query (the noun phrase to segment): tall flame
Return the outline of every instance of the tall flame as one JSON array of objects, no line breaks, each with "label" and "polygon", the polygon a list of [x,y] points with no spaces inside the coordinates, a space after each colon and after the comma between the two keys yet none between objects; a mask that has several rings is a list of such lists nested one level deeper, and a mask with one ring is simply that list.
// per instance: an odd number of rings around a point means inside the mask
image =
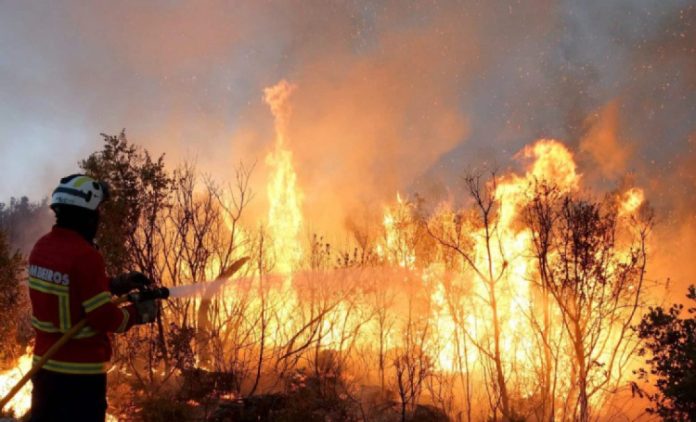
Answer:
[{"label": "tall flame", "polygon": [[274,260],[273,270],[284,276],[280,289],[269,292],[268,300],[272,303],[283,304],[275,309],[278,319],[269,324],[270,342],[278,345],[296,316],[294,311],[298,301],[297,293],[293,287],[293,272],[298,266],[302,257],[302,251],[299,240],[299,236],[302,223],[301,205],[302,195],[297,185],[297,177],[293,164],[292,152],[286,147],[288,126],[291,110],[289,99],[296,87],[285,80],[282,80],[275,85],[264,89],[264,100],[269,106],[274,117],[275,141],[274,149],[265,159],[271,170],[267,184],[267,195],[269,203],[268,218],[268,227],[272,242],[272,256]]},{"label": "tall flame", "polygon": [[296,87],[283,79],[275,85],[264,89],[264,99],[270,108],[275,120],[275,148],[266,158],[266,162],[271,168],[271,173],[267,187],[267,196],[269,201],[268,222],[268,227],[274,243],[273,250],[274,254],[276,271],[285,274],[289,274],[302,256],[302,252],[299,246],[298,238],[302,224],[301,204],[302,195],[297,186],[297,176],[293,166],[292,153],[285,145],[287,140],[287,127],[291,111],[288,99]]}]

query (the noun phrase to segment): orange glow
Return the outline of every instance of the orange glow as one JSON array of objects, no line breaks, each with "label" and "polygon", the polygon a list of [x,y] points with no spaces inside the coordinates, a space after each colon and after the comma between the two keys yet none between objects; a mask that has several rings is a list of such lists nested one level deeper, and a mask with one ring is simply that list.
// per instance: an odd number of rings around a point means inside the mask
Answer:
[{"label": "orange glow", "polygon": [[302,255],[298,240],[302,223],[301,205],[302,195],[297,186],[297,177],[293,165],[292,152],[286,147],[287,137],[287,125],[291,112],[289,98],[296,87],[284,80],[277,84],[264,90],[264,99],[270,108],[275,120],[275,132],[276,136],[274,149],[266,158],[266,162],[271,169],[271,174],[267,186],[267,197],[269,202],[268,219],[268,226],[274,246],[275,270],[287,275],[299,261]]},{"label": "orange glow", "polygon": [[[460,389],[470,382],[473,400],[483,403],[489,398],[483,384],[491,382],[493,337],[510,395],[517,400],[538,400],[540,366],[539,309],[547,310],[549,336],[553,339],[556,355],[552,369],[558,380],[553,393],[558,398],[576,395],[571,380],[575,376],[571,345],[558,308],[543,302],[545,292],[541,292],[537,261],[533,254],[533,235],[523,221],[523,212],[531,202],[533,190],[541,181],[553,184],[561,195],[574,195],[584,188],[573,153],[559,140],[541,139],[523,148],[517,156],[526,164],[523,171],[502,173],[487,183],[485,196],[493,201],[488,230],[471,204],[458,211],[451,202],[437,204],[427,218],[421,214],[420,204],[397,192],[373,220],[375,229],[364,242],[366,260],[337,263],[336,255],[329,256],[329,244],[306,246],[301,233],[307,219],[303,212],[303,196],[287,135],[292,109],[290,100],[296,87],[284,80],[264,90],[264,98],[274,118],[275,140],[265,162],[269,170],[265,184],[267,202],[267,231],[255,237],[253,228],[234,226],[243,245],[237,250],[257,260],[244,279],[231,282],[218,297],[221,309],[239,311],[238,326],[219,326],[219,338],[233,339],[243,332],[247,349],[239,351],[231,340],[221,353],[230,353],[266,376],[293,370],[317,359],[323,350],[335,353],[347,367],[358,368],[352,375],[367,385],[393,368],[394,357],[414,346],[423,351],[434,373],[459,379]],[[436,241],[423,228],[432,223],[461,237],[461,246],[469,255],[466,259]],[[616,195],[620,215],[634,215],[646,198],[642,190],[635,187]],[[618,336],[611,328],[599,336],[604,348],[590,358],[605,361]],[[220,258],[209,258],[204,274],[211,280],[222,271]],[[610,392],[600,391],[590,398],[592,407],[601,408]],[[250,246],[266,235],[263,256]],[[618,380],[624,373],[612,366],[611,382]],[[226,230],[232,230],[233,221],[223,215]],[[197,366],[206,367],[208,363],[196,356]],[[325,261],[314,255],[326,253]]]},{"label": "orange glow", "polygon": [[645,195],[643,190],[639,188],[631,188],[622,194],[620,198],[620,205],[619,214],[623,216],[626,215],[630,215],[636,212],[645,201]]},{"label": "orange glow", "polygon": [[[435,374],[469,380],[474,387],[490,381],[492,339],[497,333],[503,370],[507,377],[507,387],[516,399],[535,400],[539,384],[540,350],[538,322],[541,296],[531,233],[521,221],[522,211],[529,205],[531,188],[543,181],[555,184],[561,194],[573,194],[584,187],[572,152],[558,140],[542,139],[524,148],[518,156],[528,161],[524,171],[501,174],[486,187],[496,206],[490,215],[493,232],[489,234],[469,208],[455,211],[450,203],[438,204],[428,218],[446,230],[462,234],[463,246],[472,254],[470,263],[435,242],[428,245],[429,235],[424,232],[416,204],[399,193],[383,208],[378,227],[366,248],[375,261],[342,268],[333,260],[315,266],[316,247],[302,249],[302,193],[287,142],[287,129],[293,85],[283,81],[265,90],[265,97],[275,119],[276,140],[266,162],[270,169],[267,181],[269,266],[263,273],[256,266],[245,281],[231,282],[220,296],[222,309],[232,309],[242,302],[240,323],[244,328],[220,326],[220,338],[233,338],[241,329],[251,350],[226,352],[255,356],[263,343],[262,372],[289,369],[294,365],[306,365],[323,351],[330,351],[356,367],[362,382],[374,382],[380,358],[386,372],[392,370],[393,357],[411,346],[405,333],[412,329],[423,336],[417,346],[425,352]],[[559,377],[554,392],[557,398],[573,395],[573,365],[569,343],[558,309],[549,309],[550,331],[558,354],[552,371]],[[621,216],[637,212],[644,200],[644,192],[634,187],[616,196]],[[593,355],[592,359],[606,360],[618,334],[611,328],[598,340],[608,346]],[[205,273],[211,278],[220,273],[220,262],[215,257],[209,261]],[[601,408],[610,393],[602,391],[591,397],[592,408]],[[485,389],[472,393],[474,401],[485,401]],[[614,366],[610,374],[612,382],[624,375]],[[242,239],[249,239],[252,231],[239,227]],[[497,325],[490,303],[495,295]],[[375,315],[386,315],[381,326]]]},{"label": "orange glow", "polygon": [[577,173],[576,164],[572,154],[567,147],[558,141],[546,139],[543,139],[536,142],[532,145],[524,148],[524,156],[528,158],[534,158],[532,165],[527,170],[527,179],[531,180],[535,179],[540,181],[543,180],[554,183],[560,188],[565,191],[570,191],[578,188],[581,176]]},{"label": "orange glow", "polygon": [[404,268],[414,268],[416,256],[413,247],[413,238],[414,234],[412,228],[414,221],[412,213],[411,205],[403,201],[399,193],[396,194],[396,204],[392,207],[386,207],[384,213],[383,222],[384,232],[384,240],[377,245],[376,250],[377,254],[389,262]]},{"label": "orange glow", "polygon": [[[0,373],[0,397],[4,397],[15,385],[32,367],[32,355],[28,353],[19,358],[17,365],[13,368]],[[28,412],[31,406],[31,383],[29,382],[20,390],[3,410],[11,412],[16,416],[22,416]]]}]

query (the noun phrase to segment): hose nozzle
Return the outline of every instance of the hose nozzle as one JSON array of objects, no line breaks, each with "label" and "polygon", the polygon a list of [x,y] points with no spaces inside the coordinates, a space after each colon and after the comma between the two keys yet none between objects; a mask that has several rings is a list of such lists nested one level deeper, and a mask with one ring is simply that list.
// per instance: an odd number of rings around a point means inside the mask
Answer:
[{"label": "hose nozzle", "polygon": [[165,287],[157,287],[153,288],[145,288],[141,290],[128,294],[128,301],[135,303],[151,300],[161,299],[165,299],[169,298],[170,294],[169,289]]}]

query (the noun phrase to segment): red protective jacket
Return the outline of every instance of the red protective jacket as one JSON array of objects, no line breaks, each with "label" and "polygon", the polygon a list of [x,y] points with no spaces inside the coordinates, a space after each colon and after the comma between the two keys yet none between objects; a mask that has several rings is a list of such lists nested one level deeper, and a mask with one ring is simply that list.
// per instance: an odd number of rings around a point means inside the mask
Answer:
[{"label": "red protective jacket", "polygon": [[111,346],[108,333],[126,331],[134,324],[137,314],[133,305],[120,308],[112,303],[103,258],[96,248],[74,231],[55,227],[37,242],[30,254],[28,272],[29,293],[33,311],[32,324],[36,332],[34,355],[35,362],[74,324],[86,317],[89,324],[55,354],[45,365],[44,369],[62,373],[83,374],[96,374],[106,372],[111,356]]}]

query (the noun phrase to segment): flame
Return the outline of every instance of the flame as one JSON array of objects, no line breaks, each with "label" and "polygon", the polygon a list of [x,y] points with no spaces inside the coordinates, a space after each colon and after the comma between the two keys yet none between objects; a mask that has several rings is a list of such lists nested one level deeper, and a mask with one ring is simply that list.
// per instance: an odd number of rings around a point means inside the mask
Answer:
[{"label": "flame", "polygon": [[391,263],[396,264],[404,268],[414,268],[415,264],[415,252],[413,246],[413,238],[414,234],[412,229],[414,221],[412,213],[411,204],[402,200],[401,195],[397,192],[396,198],[397,200],[395,207],[386,207],[383,220],[383,225],[385,234],[383,243],[377,245],[376,251],[379,256]]},{"label": "flame", "polygon": [[288,124],[291,113],[289,98],[297,86],[282,80],[275,85],[264,89],[264,100],[269,106],[274,117],[275,139],[274,149],[266,158],[267,165],[272,169],[267,185],[267,197],[269,202],[268,219],[268,229],[272,242],[273,270],[285,276],[280,289],[274,289],[269,294],[268,301],[280,304],[275,310],[279,318],[268,328],[272,343],[279,344],[293,319],[298,296],[292,286],[292,272],[298,265],[302,257],[299,236],[302,225],[302,215],[301,210],[302,194],[297,185],[297,177],[293,164],[293,153],[286,147]]},{"label": "flame", "polygon": [[577,167],[573,155],[568,148],[558,141],[549,139],[537,140],[533,145],[525,147],[523,151],[525,157],[534,159],[533,163],[527,170],[526,178],[530,181],[536,180],[540,181],[543,180],[555,183],[561,189],[566,192],[578,189],[580,180],[580,176],[577,172]]},{"label": "flame", "polygon": [[639,188],[631,188],[622,194],[620,198],[619,213],[620,216],[625,216],[633,214],[638,210],[645,200],[645,195],[643,190]]},{"label": "flame", "polygon": [[[472,252],[472,261],[450,256],[441,245],[421,249],[422,231],[415,204],[397,192],[395,200],[383,208],[381,238],[368,244],[370,258],[377,254],[377,265],[356,266],[348,269],[304,271],[300,232],[303,226],[302,195],[288,142],[288,126],[291,115],[290,97],[297,88],[284,80],[264,90],[264,98],[274,118],[275,138],[273,149],[266,157],[269,173],[267,182],[269,251],[272,261],[271,275],[258,269],[243,288],[235,282],[221,295],[225,309],[232,309],[235,303],[245,303],[239,323],[248,331],[245,338],[251,349],[262,343],[264,350],[257,363],[265,372],[279,356],[292,356],[296,363],[312,359],[304,353],[319,355],[319,349],[359,355],[368,373],[376,367],[374,353],[378,346],[384,354],[398,352],[408,346],[402,332],[411,322],[412,309],[418,323],[430,322],[428,338],[422,346],[439,374],[465,373],[476,383],[490,382],[490,346],[494,331],[499,331],[499,344],[508,386],[519,397],[532,398],[538,385],[540,342],[530,316],[537,312],[539,294],[531,233],[520,222],[520,216],[530,200],[530,188],[542,181],[550,182],[564,194],[572,194],[580,189],[582,180],[572,152],[558,140],[542,139],[524,148],[518,156],[528,161],[524,171],[503,174],[487,187],[496,204],[490,216],[495,233],[489,234],[479,222],[456,214],[448,203],[439,204],[431,218],[451,230],[463,233]],[[557,340],[558,355],[553,369],[559,380],[554,393],[559,397],[570,396],[573,388],[570,384],[573,363],[564,340]],[[633,215],[645,200],[642,189],[632,188],[617,195],[620,215]],[[205,270],[211,279],[221,271],[221,262],[214,257]],[[388,330],[381,332],[374,314],[389,312]],[[499,330],[495,330],[490,303],[492,294],[495,298]],[[242,227],[235,227],[244,242],[252,237]],[[563,324],[552,327],[558,339],[563,337]],[[593,397],[593,405],[600,406],[604,392]],[[555,323],[562,319],[557,309],[550,319]],[[235,338],[235,331],[219,334],[226,338]],[[225,218],[226,228],[231,230],[232,220]],[[605,333],[607,343],[611,344],[612,333]],[[380,365],[390,360],[380,355]],[[482,271],[471,271],[471,263]],[[230,326],[222,330],[244,330]],[[450,289],[459,289],[453,296]]]},{"label": "flame", "polygon": [[[581,178],[572,153],[558,141],[543,139],[523,149],[524,158],[533,158],[523,174],[508,174],[500,177],[494,187],[493,194],[499,205],[495,223],[496,235],[504,249],[503,253],[492,253],[491,258],[492,274],[501,274],[505,268],[504,276],[496,284],[495,289],[501,335],[500,340],[507,371],[516,375],[509,380],[508,388],[513,387],[523,396],[529,396],[534,393],[531,389],[537,374],[532,357],[540,353],[538,344],[533,337],[534,330],[528,316],[534,312],[535,302],[533,281],[535,264],[529,253],[532,247],[530,232],[516,226],[520,211],[526,206],[530,196],[526,194],[535,183],[542,181],[553,182],[564,194],[579,190]],[[431,264],[423,278],[425,283],[436,283],[430,301],[435,305],[431,318],[438,334],[439,345],[436,365],[439,370],[450,371],[460,371],[455,358],[463,349],[462,340],[453,335],[456,329],[456,319],[451,313],[447,302],[444,284],[438,281],[444,278],[444,271],[435,269],[437,264]],[[487,307],[490,287],[482,277],[474,277],[473,290],[468,308],[471,312],[462,322],[472,338],[481,344],[492,337],[492,323]],[[638,188],[632,188],[619,195],[619,215],[630,215],[636,212],[644,201],[644,191]],[[475,265],[482,269],[488,266],[487,247],[483,230],[468,226],[467,230],[473,232]],[[571,379],[572,363],[559,358],[557,370],[562,379]],[[570,393],[572,386],[562,380],[555,393],[562,396]],[[591,406],[600,407],[609,393],[593,395]],[[602,340],[610,344],[616,340],[617,332],[606,332]],[[469,368],[482,358],[476,353],[470,353],[468,357]],[[621,377],[621,370],[614,366],[610,375],[614,380]],[[597,358],[606,360],[610,358],[608,348],[599,354]],[[440,207],[439,214],[447,213],[447,207]],[[557,309],[551,318],[560,318]],[[470,351],[476,348],[468,340]],[[628,253],[628,247],[618,253]],[[569,348],[567,344],[561,346],[561,350]]]},{"label": "flame", "polygon": [[[33,361],[31,352],[28,352],[20,357],[16,366],[10,369],[0,373],[0,397],[4,397],[16,384],[32,367]],[[10,413],[17,417],[25,416],[31,408],[32,389],[31,382],[27,382],[6,406],[2,411]],[[117,422],[118,420],[115,416],[106,413],[106,422]]]},{"label": "flame", "polygon": [[267,195],[269,203],[268,218],[268,228],[272,237],[276,271],[287,275],[299,261],[302,255],[298,240],[302,223],[301,205],[302,195],[297,186],[297,176],[293,166],[292,153],[285,145],[287,138],[287,126],[291,111],[288,99],[296,87],[282,79],[278,84],[264,89],[264,99],[270,108],[275,120],[275,148],[266,158],[266,162],[271,169],[270,179],[267,186]]},{"label": "flame", "polygon": [[[578,190],[580,179],[572,153],[559,141],[544,139],[524,148],[523,157],[533,159],[523,175],[509,174],[499,178],[493,188],[493,195],[499,206],[497,215],[495,244],[504,245],[504,253],[493,252],[489,257],[485,228],[468,227],[467,231],[473,232],[475,265],[482,269],[487,269],[490,258],[492,275],[505,274],[493,287],[496,298],[500,329],[500,346],[509,370],[515,370],[519,381],[517,388],[524,394],[531,394],[524,380],[534,376],[534,369],[529,357],[534,355],[536,344],[532,336],[533,330],[527,317],[533,308],[531,273],[534,264],[528,253],[531,247],[531,236],[527,231],[521,230],[516,226],[520,211],[527,203],[529,196],[525,194],[534,183],[543,181],[554,182],[562,191]],[[444,287],[440,284],[434,290],[431,299],[439,311],[431,316],[444,341],[437,361],[438,369],[452,371],[456,366],[453,357],[463,349],[462,340],[452,335],[455,329],[455,319],[445,304]],[[492,336],[493,329],[487,305],[491,287],[485,278],[475,277],[469,307],[473,310],[463,322],[467,331],[481,344]],[[480,357],[476,352],[473,344],[468,344],[473,353],[468,354],[468,363],[471,367]]]},{"label": "flame", "polygon": [[[32,355],[28,353],[20,357],[16,366],[6,371],[0,373],[0,397],[4,397],[16,384],[32,367]],[[27,383],[22,388],[6,406],[6,408],[1,410],[12,412],[15,416],[23,416],[28,412],[31,406],[31,383]]]},{"label": "flame", "polygon": [[[536,346],[527,316],[533,305],[530,275],[533,264],[528,252],[531,247],[531,235],[516,226],[520,211],[530,198],[526,194],[534,183],[543,181],[552,182],[567,193],[579,189],[580,177],[573,155],[568,148],[556,140],[542,139],[523,149],[523,157],[532,159],[524,174],[507,174],[500,178],[494,187],[493,194],[499,206],[496,225],[499,241],[505,248],[505,256],[494,252],[491,256],[492,274],[506,274],[495,287],[500,317],[502,353],[516,366],[515,370],[525,376],[534,376],[532,365],[525,365]],[[403,268],[415,270],[417,258],[414,246],[414,225],[413,206],[398,193],[394,205],[385,207],[383,220],[384,240],[376,246],[376,253],[388,262]],[[434,287],[430,297],[433,307],[431,318],[438,333],[436,365],[437,370],[452,371],[457,370],[457,355],[464,347],[464,340],[453,335],[456,328],[456,320],[450,311],[445,295],[444,286],[437,282],[445,275],[441,265],[437,262],[427,266],[422,275],[423,284],[433,283]],[[469,314],[463,322],[468,333],[475,333],[478,341],[489,338],[492,332],[491,322],[485,312]],[[475,264],[480,268],[488,268],[488,259],[484,228],[468,227],[469,231],[473,232]],[[473,283],[472,308],[478,310],[485,309],[489,291],[485,281],[479,278]],[[472,343],[468,345],[467,363],[472,366],[480,357]],[[448,204],[441,204],[438,208],[439,218],[450,212]]]},{"label": "flame", "polygon": [[[504,174],[488,187],[498,206],[492,215],[495,228],[494,252],[489,255],[484,228],[473,220],[457,219],[449,204],[440,204],[432,217],[450,229],[459,223],[471,244],[474,264],[485,271],[478,275],[460,260],[455,264],[442,248],[427,256],[420,256],[419,232],[415,204],[397,192],[395,200],[383,209],[381,238],[370,246],[379,259],[379,267],[355,270],[303,271],[300,232],[303,222],[301,209],[302,197],[287,141],[287,127],[290,116],[289,98],[295,87],[285,81],[265,90],[265,98],[275,119],[276,142],[266,161],[270,168],[267,190],[269,204],[268,225],[274,260],[272,274],[261,274],[242,288],[235,282],[224,295],[225,308],[230,308],[244,296],[248,302],[242,321],[249,321],[250,344],[262,341],[265,349],[262,367],[271,366],[274,358],[303,344],[312,345],[313,354],[320,349],[349,354],[360,353],[368,374],[376,367],[374,352],[379,345],[386,354],[406,348],[402,333],[406,326],[406,308],[414,297],[416,320],[429,322],[431,331],[424,347],[436,370],[442,374],[466,373],[476,383],[486,382],[491,363],[487,351],[479,347],[490,343],[494,330],[489,301],[491,289],[487,266],[493,275],[503,274],[494,284],[500,332],[500,350],[509,379],[508,387],[519,397],[532,397],[537,391],[539,340],[529,317],[538,305],[538,285],[534,281],[536,264],[530,253],[532,246],[532,235],[519,223],[521,211],[528,205],[530,188],[540,181],[552,182],[563,193],[572,193],[580,189],[581,175],[570,150],[557,140],[542,139],[523,149],[519,157],[529,159],[524,172]],[[555,391],[559,398],[571,395],[571,358],[565,355],[568,346],[559,341],[557,362],[558,386]],[[643,190],[632,188],[618,195],[620,213],[636,213],[644,199]],[[389,331],[381,333],[373,314],[385,308],[390,312]],[[593,396],[593,406],[600,406],[607,392]],[[220,262],[213,260],[208,271],[219,272]],[[447,290],[453,288],[460,289],[453,297]],[[563,328],[559,323],[553,328],[559,334]],[[394,290],[392,299],[386,299],[390,288]],[[552,321],[560,321],[560,315],[552,314]],[[266,317],[261,325],[259,317],[262,313]],[[309,322],[319,317],[315,327]],[[613,334],[606,333],[609,344]]]}]

